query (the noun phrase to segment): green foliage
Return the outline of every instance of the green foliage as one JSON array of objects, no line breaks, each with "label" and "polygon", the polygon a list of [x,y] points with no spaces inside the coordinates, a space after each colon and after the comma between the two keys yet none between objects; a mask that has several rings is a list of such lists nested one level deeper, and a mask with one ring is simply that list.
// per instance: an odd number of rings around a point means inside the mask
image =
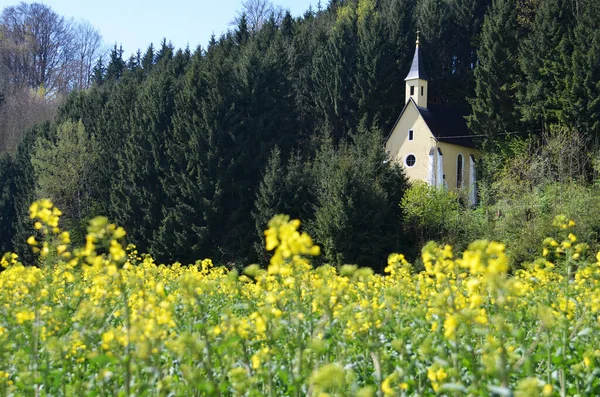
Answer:
[{"label": "green foliage", "polygon": [[116,154],[116,168],[113,177],[114,183],[110,198],[110,208],[118,221],[127,227],[140,249],[146,252],[150,248],[148,244],[156,233],[162,219],[163,208],[167,206],[167,202],[162,185],[164,174],[168,169],[167,155],[165,150],[172,126],[171,120],[175,107],[175,94],[179,88],[171,51],[167,47],[162,50],[161,58],[147,78],[138,88],[137,95],[130,111],[131,130],[125,132],[124,145]]},{"label": "green foliage", "polygon": [[15,216],[16,173],[14,160],[7,155],[0,155],[0,225],[3,225],[0,228],[0,252],[9,252],[12,248],[11,240],[14,236]]},{"label": "green foliage", "polygon": [[81,240],[83,238],[84,222],[94,211],[94,195],[96,172],[100,165],[99,151],[98,144],[94,136],[87,133],[82,122],[67,121],[56,127],[56,132],[54,136],[38,136],[34,145],[31,161],[36,180],[35,195],[39,198],[49,198],[62,207],[67,215],[65,218],[67,223]]},{"label": "green foliage", "polygon": [[285,213],[296,219],[312,219],[314,210],[313,205],[315,200],[313,191],[314,180],[310,171],[311,164],[304,161],[296,152],[290,156],[287,163],[282,163],[281,152],[277,146],[273,150],[264,173],[257,192],[252,214],[259,240],[254,245],[258,258],[265,262],[266,257],[264,239],[264,231],[269,220],[276,214]]},{"label": "green foliage", "polygon": [[457,194],[450,191],[431,186],[424,182],[416,181],[412,185],[403,196],[400,204],[404,212],[404,224],[415,236],[418,242],[422,245],[427,241],[445,239],[449,243],[453,243],[451,235],[460,222],[460,210],[461,208]]},{"label": "green foliage", "polygon": [[525,76],[524,82],[521,86],[520,99],[523,118],[527,121],[539,124],[543,122],[552,123],[568,121],[568,109],[570,105],[570,88],[568,82],[568,77],[570,73],[570,59],[572,50],[571,39],[571,33],[573,26],[573,16],[570,3],[558,0],[542,0],[531,33],[524,39],[520,49],[519,59],[521,68]]},{"label": "green foliage", "polygon": [[517,82],[521,80],[519,76],[519,69],[517,61],[518,46],[517,25],[515,1],[511,0],[495,0],[484,22],[479,48],[477,53],[479,62],[474,72],[475,82],[475,97],[470,100],[472,112],[468,120],[470,129],[477,134],[492,136],[498,133],[514,131],[517,126],[518,113],[516,90]]},{"label": "green foliage", "polygon": [[[50,154],[84,142],[57,137],[57,127],[44,123],[28,134],[13,160],[4,160],[0,177],[9,181],[0,192],[8,230],[13,230],[19,243],[26,240],[27,206],[39,192],[53,192],[67,219],[80,221],[87,216],[103,213],[128,228],[130,240],[159,260],[190,262],[200,256],[210,256],[219,262],[233,264],[264,258],[261,236],[265,223],[275,212],[285,212],[307,220],[307,226],[324,248],[325,257],[330,263],[355,262],[379,268],[387,252],[415,243],[408,251],[414,257],[420,244],[431,238],[464,247],[469,239],[496,233],[503,239],[512,238],[497,214],[511,212],[519,197],[533,194],[530,205],[536,205],[552,183],[573,184],[589,189],[599,159],[575,154],[592,153],[599,126],[600,92],[598,5],[596,0],[568,3],[555,0],[496,0],[490,9],[490,0],[352,0],[330,2],[326,9],[310,10],[297,19],[287,13],[280,23],[274,18],[265,19],[261,27],[251,28],[243,16],[234,30],[210,41],[207,49],[176,51],[165,38],[160,45],[124,58],[122,50],[115,45],[107,62],[98,61],[93,88],[68,95],[58,112],[54,125],[80,120],[86,131],[93,175],[80,186],[70,183],[52,185],[57,177],[49,174]],[[541,126],[559,140],[540,134],[529,139],[488,140],[483,150],[487,157],[481,170],[480,205],[477,209],[463,208],[464,197],[448,197],[415,185],[403,200],[411,220],[403,221],[400,203],[406,182],[401,170],[387,163],[380,138],[386,135],[404,103],[404,78],[413,53],[416,28],[421,31],[421,46],[430,80],[429,100],[464,110],[470,97],[470,126],[475,132],[493,137],[505,131],[538,130]],[[534,158],[518,154],[527,149],[523,142],[542,147]],[[79,206],[60,202],[69,197],[81,197]],[[57,168],[78,151],[71,151],[52,166]],[[566,143],[579,131],[576,147]],[[515,221],[524,214],[514,209]],[[562,127],[550,127],[560,120]]]},{"label": "green foliage", "polygon": [[31,160],[34,153],[35,144],[38,139],[43,138],[50,139],[54,127],[50,123],[46,122],[35,126],[25,132],[23,139],[17,149],[14,159],[15,183],[14,208],[15,208],[15,220],[13,224],[14,234],[12,241],[13,250],[27,263],[34,263],[34,258],[28,245],[23,242],[31,235],[31,229],[29,215],[29,206],[28,202],[33,202],[36,197],[35,193],[36,187],[36,177]]},{"label": "green foliage", "polygon": [[407,184],[403,171],[396,165],[386,161],[386,156],[381,144],[380,132],[376,130],[361,130],[354,138],[354,144],[343,143],[335,149],[331,142],[325,142],[317,154],[314,163],[313,179],[316,199],[314,219],[307,221],[307,227],[323,248],[325,260],[332,264],[355,263],[382,271],[385,260],[386,252],[406,246],[400,227],[402,220],[402,214],[397,204],[402,196]]}]

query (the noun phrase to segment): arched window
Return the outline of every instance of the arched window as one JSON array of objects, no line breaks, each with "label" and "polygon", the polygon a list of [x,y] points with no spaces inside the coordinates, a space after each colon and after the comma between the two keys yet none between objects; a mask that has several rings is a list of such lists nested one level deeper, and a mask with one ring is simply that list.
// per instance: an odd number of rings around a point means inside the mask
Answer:
[{"label": "arched window", "polygon": [[456,177],[457,184],[457,188],[461,188],[463,184],[463,157],[460,153],[457,158],[457,179]]}]

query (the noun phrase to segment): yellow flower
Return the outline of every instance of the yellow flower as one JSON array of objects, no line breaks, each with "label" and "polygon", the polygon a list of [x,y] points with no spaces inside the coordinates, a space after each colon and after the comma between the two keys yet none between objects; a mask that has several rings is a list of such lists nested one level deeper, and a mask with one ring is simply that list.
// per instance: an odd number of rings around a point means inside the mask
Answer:
[{"label": "yellow flower", "polygon": [[254,354],[251,358],[252,363],[252,367],[253,369],[257,369],[259,368],[261,363],[259,358],[258,355]]},{"label": "yellow flower", "polygon": [[584,357],[583,362],[583,363],[586,368],[591,366],[591,361],[588,356]]},{"label": "yellow flower", "polygon": [[382,383],[381,387],[382,391],[385,396],[390,396],[395,395],[395,391],[394,390],[391,386],[391,382],[395,380],[397,377],[397,375],[398,374],[394,373],[385,378],[385,379]]},{"label": "yellow flower", "polygon": [[458,323],[457,319],[455,315],[447,315],[445,320],[444,323],[444,336],[448,339],[454,340],[455,336],[455,332],[458,325]]},{"label": "yellow flower", "polygon": [[21,311],[16,313],[15,317],[18,324],[22,324],[28,321],[33,321],[35,318],[35,313],[31,311],[28,311],[24,310],[26,311]]}]

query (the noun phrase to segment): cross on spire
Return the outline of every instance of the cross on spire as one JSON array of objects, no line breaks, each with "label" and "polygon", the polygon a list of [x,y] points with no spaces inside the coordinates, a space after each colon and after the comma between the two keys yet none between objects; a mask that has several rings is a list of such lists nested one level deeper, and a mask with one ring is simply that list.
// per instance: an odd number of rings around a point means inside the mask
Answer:
[{"label": "cross on spire", "polygon": [[417,40],[416,38],[416,45],[418,46],[420,42],[420,31],[418,28],[416,31]]}]

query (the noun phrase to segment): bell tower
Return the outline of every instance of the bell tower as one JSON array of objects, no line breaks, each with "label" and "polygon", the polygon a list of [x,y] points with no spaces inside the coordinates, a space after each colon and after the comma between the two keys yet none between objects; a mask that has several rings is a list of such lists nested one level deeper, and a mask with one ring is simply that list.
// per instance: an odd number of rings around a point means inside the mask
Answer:
[{"label": "bell tower", "polygon": [[419,37],[420,31],[417,29],[417,35],[416,46],[410,70],[405,80],[406,84],[406,93],[405,97],[407,103],[411,97],[419,107],[427,108],[428,77],[425,71],[420,52],[419,45]]}]

